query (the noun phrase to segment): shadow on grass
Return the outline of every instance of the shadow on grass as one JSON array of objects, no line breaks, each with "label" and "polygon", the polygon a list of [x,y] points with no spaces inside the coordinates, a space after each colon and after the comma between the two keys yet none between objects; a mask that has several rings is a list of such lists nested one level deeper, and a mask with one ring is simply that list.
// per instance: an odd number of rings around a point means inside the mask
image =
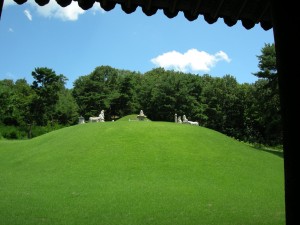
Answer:
[{"label": "shadow on grass", "polygon": [[272,154],[276,155],[282,158],[283,158],[283,151],[279,150],[271,149],[259,146],[250,146],[253,148],[257,150],[264,151],[265,151]]}]

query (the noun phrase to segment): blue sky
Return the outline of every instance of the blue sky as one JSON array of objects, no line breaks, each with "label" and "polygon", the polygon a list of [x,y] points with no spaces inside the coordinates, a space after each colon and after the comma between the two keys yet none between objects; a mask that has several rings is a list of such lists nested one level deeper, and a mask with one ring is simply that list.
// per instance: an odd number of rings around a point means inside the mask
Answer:
[{"label": "blue sky", "polygon": [[46,6],[40,7],[32,0],[22,5],[17,5],[11,0],[4,0],[4,6],[0,23],[0,79],[15,79],[25,78],[30,84],[32,80],[31,72],[37,67],[47,67],[53,69],[58,74],[63,74],[68,78],[67,87],[72,88],[74,81],[80,76],[90,74],[97,66],[108,65],[117,69],[124,69],[144,73],[158,67],[197,74],[208,74],[215,77],[222,77],[228,74],[234,76],[239,83],[254,83],[257,79],[252,73],[259,71],[257,55],[261,55],[261,50],[266,43],[274,43],[273,30],[264,31],[259,24],[249,30],[245,29],[240,22],[229,28],[222,19],[211,25],[207,23],[201,15],[193,22],[188,21],[181,12],[174,19],[169,19],[164,15],[162,10],[158,10],[156,14],[150,17],[146,16],[139,7],[133,14],[125,14],[119,5],[109,12],[102,10],[99,3],[95,3],[92,9],[84,11],[74,2],[66,8],[61,7],[53,0]]}]

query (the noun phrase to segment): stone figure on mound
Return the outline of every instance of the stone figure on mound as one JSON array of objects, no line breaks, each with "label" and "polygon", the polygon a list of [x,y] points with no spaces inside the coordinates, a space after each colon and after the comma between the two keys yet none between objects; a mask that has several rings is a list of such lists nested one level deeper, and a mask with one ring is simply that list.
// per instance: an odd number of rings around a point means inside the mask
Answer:
[{"label": "stone figure on mound", "polygon": [[177,122],[179,123],[183,123],[182,122],[181,116],[178,116]]},{"label": "stone figure on mound", "polygon": [[176,113],[175,115],[175,123],[185,124],[198,125],[200,124],[196,121],[189,121],[186,116],[187,115],[183,115],[181,120],[181,116],[178,116],[178,118]]},{"label": "stone figure on mound", "polygon": [[143,121],[147,116],[143,113],[143,110],[140,110],[140,113],[137,117],[137,118],[139,121]]},{"label": "stone figure on mound", "polygon": [[104,110],[101,110],[101,111],[98,117],[90,117],[89,120],[91,122],[105,122],[104,117]]},{"label": "stone figure on mound", "polygon": [[105,121],[104,118],[104,110],[101,110],[100,114],[99,115],[99,122],[104,122]]},{"label": "stone figure on mound", "polygon": [[182,123],[194,125],[199,125],[199,123],[195,121],[196,122],[192,121],[190,121],[185,117],[187,116],[183,115],[183,119]]},{"label": "stone figure on mound", "polygon": [[186,119],[186,115],[183,115],[182,122],[184,123],[188,123],[189,122],[187,118]]}]

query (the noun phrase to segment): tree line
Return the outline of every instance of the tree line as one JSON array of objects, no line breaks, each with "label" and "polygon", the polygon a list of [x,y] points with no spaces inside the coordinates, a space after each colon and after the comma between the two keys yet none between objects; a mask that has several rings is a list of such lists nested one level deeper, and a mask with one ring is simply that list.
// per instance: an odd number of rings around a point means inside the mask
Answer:
[{"label": "tree line", "polygon": [[79,116],[83,116],[87,121],[90,116],[98,116],[101,110],[105,110],[105,121],[114,120],[129,114],[138,114],[141,108],[152,121],[174,121],[174,115],[186,115],[189,120],[198,121],[200,125],[210,128],[242,141],[253,143],[259,143],[273,146],[282,144],[282,135],[275,52],[274,44],[265,44],[258,58],[260,71],[252,74],[259,79],[253,84],[246,83],[239,84],[232,75],[226,75],[222,77],[213,77],[207,74],[201,76],[189,73],[176,72],[159,68],[143,73],[117,69],[107,66],[96,67],[90,74],[82,76],[75,80],[72,89],[67,89],[65,85],[67,78],[62,75],[57,75],[53,70],[46,67],[36,68],[32,73],[34,80],[32,84],[28,84],[24,78],[16,81],[6,80],[0,81],[0,124],[4,127],[13,126],[23,130],[29,138],[33,136],[34,129],[38,127],[52,129],[77,124]]}]

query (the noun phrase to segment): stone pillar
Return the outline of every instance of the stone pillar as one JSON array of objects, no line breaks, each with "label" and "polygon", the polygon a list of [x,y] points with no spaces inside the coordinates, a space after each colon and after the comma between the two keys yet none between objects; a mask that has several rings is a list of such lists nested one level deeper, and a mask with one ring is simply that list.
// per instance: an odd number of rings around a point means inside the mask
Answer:
[{"label": "stone pillar", "polygon": [[85,121],[84,117],[80,116],[79,119],[78,124],[84,124],[85,122]]},{"label": "stone pillar", "polygon": [[177,114],[175,112],[175,123],[177,123]]}]

